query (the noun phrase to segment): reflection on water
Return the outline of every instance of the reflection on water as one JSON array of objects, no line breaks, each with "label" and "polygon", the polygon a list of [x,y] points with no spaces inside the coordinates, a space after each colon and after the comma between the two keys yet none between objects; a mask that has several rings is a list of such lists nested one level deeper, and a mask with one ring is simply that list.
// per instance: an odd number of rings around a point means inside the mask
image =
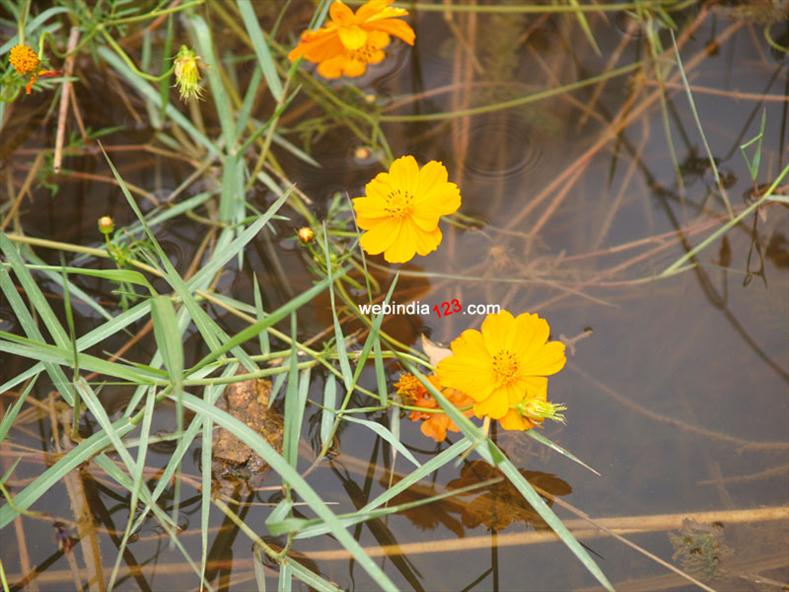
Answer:
[{"label": "reflection on water", "polygon": [[[541,313],[561,335],[576,336],[588,326],[595,330],[551,383],[551,398],[568,404],[568,426],[546,426],[542,433],[598,470],[599,477],[521,434],[499,434],[498,441],[533,485],[597,518],[652,517],[710,510],[735,511],[789,503],[789,342],[789,254],[786,208],[773,205],[736,225],[727,237],[700,255],[698,267],[662,281],[648,281],[723,222],[715,177],[681,85],[668,79],[663,106],[653,70],[646,69],[646,80],[622,78],[503,111],[448,120],[384,124],[391,152],[440,159],[463,185],[463,226],[446,228],[446,248],[402,269],[395,300],[437,303],[451,298]],[[361,80],[386,115],[438,113],[508,100],[647,58],[646,34],[628,14],[591,18],[599,57],[572,19],[539,16],[455,15],[451,27],[440,13],[415,14],[421,45]],[[551,536],[527,546],[503,543],[505,536],[547,528],[506,481],[350,528],[363,546],[380,550],[377,559],[402,590],[567,590],[592,585],[583,567]],[[740,208],[786,164],[788,82],[785,57],[766,46],[760,28],[718,9],[702,15],[695,6],[673,18],[695,34],[679,37],[704,132],[733,208]],[[128,518],[128,496],[93,462],[73,472],[72,482],[55,484],[36,506],[46,513],[20,518],[16,532],[4,531],[0,553],[16,590],[32,582],[42,590],[57,590],[89,575],[72,560],[91,548],[110,571]],[[630,537],[664,559],[672,559],[701,578],[717,578],[723,589],[777,589],[789,580],[786,521],[726,525],[713,525],[670,526]],[[405,462],[367,428],[345,422],[338,433],[342,452],[308,475],[311,484],[338,514],[361,508],[406,473]],[[362,141],[331,125],[319,130],[299,128],[312,108],[305,98],[293,105],[301,117],[288,122],[294,141],[308,138],[318,168],[278,151],[283,168],[314,201],[318,217],[326,215],[335,192],[358,194],[379,164],[357,150]],[[246,251],[243,272],[231,261],[217,288],[241,301],[252,302],[256,274],[267,311],[312,284],[311,260],[291,236],[303,221],[291,211],[292,220],[277,222],[278,235],[265,231]],[[132,218],[114,186],[63,175],[58,196],[36,188],[35,205],[22,211],[27,234],[82,244],[96,244],[95,213],[108,213],[123,225]],[[193,574],[152,517],[124,552],[118,589],[181,589]],[[59,455],[47,407],[25,409],[2,452],[3,471],[22,459],[6,486],[24,487]],[[214,510],[207,565],[209,579],[216,587],[242,590],[254,587],[253,546],[232,521]],[[688,585],[609,537],[584,541],[611,580],[630,590],[678,589]],[[372,590],[368,576],[326,536],[293,542],[293,556],[345,589]],[[123,176],[162,201],[192,170],[170,158],[148,154],[143,159],[113,152]],[[471,457],[400,493],[390,504],[405,504],[498,477],[493,469]],[[109,135],[107,145],[151,140],[119,102],[106,102],[107,87],[97,80],[76,89],[93,127],[126,124],[134,136]],[[193,450],[182,476],[179,539],[194,558],[201,555],[199,450]],[[397,340],[413,345],[423,332],[444,343],[483,318],[423,316],[387,318],[384,329]],[[180,217],[156,230],[173,263],[184,272],[201,242],[214,240],[197,220]],[[265,520],[282,495],[263,486],[226,502],[262,537]],[[35,102],[3,129],[3,156],[40,146]],[[762,111],[767,115],[761,174],[752,180],[738,146],[756,135]],[[401,439],[422,463],[452,443],[436,444],[420,435],[418,425],[402,420]],[[306,332],[317,334],[332,323],[325,293],[298,317]],[[313,462],[321,410],[308,406],[301,449],[301,470]],[[154,350],[150,326],[132,325],[135,347],[121,353],[126,360],[147,361]],[[154,487],[176,443],[153,442],[146,477]],[[82,278],[77,284],[110,308],[118,300],[105,283]],[[67,170],[105,174],[94,155],[66,159]],[[152,434],[164,434],[174,426],[174,411],[165,406],[153,417]],[[130,394],[109,386],[101,393],[110,412],[122,409]],[[96,312],[76,301],[79,334],[97,325]],[[210,312],[230,334],[245,325],[214,304]],[[369,268],[378,282],[388,286],[391,273],[373,258]],[[62,293],[52,280],[41,280],[42,291],[60,306]],[[184,344],[187,359],[200,359],[200,340],[191,335]],[[0,368],[0,380],[17,374],[23,368],[15,357]],[[0,301],[0,329],[13,328],[12,311]],[[321,401],[324,377],[315,372],[309,397]],[[95,355],[121,349],[127,337],[114,336]],[[167,513],[173,509],[174,490],[169,485],[159,502]],[[252,202],[262,209],[271,197],[261,189]],[[94,519],[91,529],[78,519],[87,506]],[[387,377],[395,380],[401,368],[387,362]],[[264,537],[269,544],[282,549],[285,537]],[[85,437],[96,427],[86,418],[80,428]],[[345,333],[358,335],[365,328],[350,322]],[[21,174],[20,164],[8,164],[14,179]],[[373,369],[361,381],[375,388]],[[16,542],[22,531],[27,544],[24,553]],[[35,387],[44,402],[48,386]],[[207,189],[201,181],[188,195]]]}]

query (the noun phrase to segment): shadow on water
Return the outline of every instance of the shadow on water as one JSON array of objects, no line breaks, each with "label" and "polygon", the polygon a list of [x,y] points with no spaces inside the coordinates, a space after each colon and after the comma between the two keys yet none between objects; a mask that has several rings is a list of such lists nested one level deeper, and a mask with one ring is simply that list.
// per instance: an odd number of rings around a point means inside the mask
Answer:
[{"label": "shadow on water", "polygon": [[[722,223],[717,182],[680,83],[669,78],[662,108],[658,83],[650,66],[642,79],[626,77],[503,111],[436,121],[385,123],[391,153],[442,160],[462,187],[464,225],[446,228],[447,248],[403,267],[394,300],[435,305],[452,298],[542,314],[565,340],[592,328],[592,336],[576,343],[567,369],[551,381],[551,397],[568,405],[568,425],[546,426],[542,433],[599,470],[598,477],[520,433],[500,432],[496,440],[528,479],[575,529],[610,579],[622,590],[686,589],[688,583],[560,508],[563,499],[719,589],[782,590],[789,578],[787,520],[741,517],[739,513],[789,504],[789,342],[789,233],[785,206],[771,206],[740,222],[688,272],[647,282]],[[390,506],[410,503],[484,482],[483,487],[350,527],[350,531],[403,590],[580,590],[593,581],[537,515],[493,468],[471,457],[443,468],[389,501]],[[372,94],[384,115],[439,113],[506,101],[648,57],[647,37],[630,15],[589,16],[601,54],[596,55],[574,20],[558,16],[454,15],[451,28],[441,13],[415,13],[419,45],[360,79],[362,93]],[[673,16],[688,36],[678,34],[705,134],[733,207],[740,208],[781,170],[787,160],[787,60],[764,43],[759,22],[735,2],[710,9],[695,6]],[[46,513],[25,517],[4,531],[0,550],[13,590],[74,588],[90,574],[74,558],[92,548],[108,578],[128,517],[129,495],[92,461],[49,490],[36,506]],[[44,174],[21,213],[25,234],[84,245],[99,244],[94,220],[106,212],[121,225],[134,221],[95,150],[88,144],[82,156],[68,156],[62,175]],[[96,75],[76,89],[89,128],[124,127],[102,138],[125,180],[163,201],[192,174],[192,161],[121,146],[151,146],[156,134],[139,118],[140,103],[117,100],[119,82]],[[276,155],[298,188],[312,199],[317,217],[327,217],[336,194],[360,195],[365,182],[381,169],[377,157],[343,127],[311,128],[311,104],[298,98],[285,124],[294,142],[307,141],[318,169],[281,150]],[[309,474],[310,482],[337,514],[356,511],[407,474],[408,462],[366,427],[344,422],[337,435],[342,450]],[[267,311],[313,285],[312,260],[293,235],[302,218],[292,211],[249,245],[242,269],[231,262],[219,279],[217,291],[253,303],[256,278]],[[63,452],[63,418],[48,406],[49,384],[35,386],[41,403],[25,408],[0,452],[3,472],[21,459],[7,485],[13,489],[27,485]],[[194,574],[151,516],[124,551],[117,589],[192,589]],[[253,546],[234,521],[212,510],[206,577],[218,590],[255,588]],[[50,131],[36,123],[45,116],[36,97],[16,107],[3,132],[4,177],[14,188]],[[346,590],[371,590],[376,586],[329,535],[293,541],[291,556]],[[200,216],[181,216],[157,228],[157,238],[182,274],[216,237]],[[200,557],[200,449],[185,455],[179,503],[179,539],[193,557]],[[387,317],[383,328],[402,343],[417,344],[420,333],[445,343],[483,318],[432,315]],[[222,498],[254,532],[278,549],[287,537],[269,537],[264,522],[283,495],[265,479],[261,485]],[[151,326],[140,322],[103,343],[95,355],[118,352],[123,359],[144,362],[156,351]],[[453,443],[435,444],[403,417],[400,440],[421,463]],[[305,338],[332,326],[328,295],[322,295],[298,316]],[[320,407],[308,407],[300,449],[300,469],[309,467],[319,446]],[[756,134],[762,112],[766,119],[761,175],[753,181],[738,147]],[[161,439],[152,441],[145,476],[153,488],[177,443]],[[112,311],[119,299],[106,281],[82,278],[74,282]],[[126,387],[106,385],[101,399],[115,420],[131,396]],[[247,326],[215,302],[207,309],[229,334]],[[174,408],[164,405],[153,419],[152,434],[165,435],[175,427]],[[98,312],[76,301],[77,335],[97,326]],[[205,352],[198,335],[185,335],[186,360],[198,360]],[[18,357],[4,358],[0,378],[5,381],[27,367]],[[393,275],[380,258],[370,259],[370,272],[385,286]],[[40,280],[45,295],[62,310],[62,292],[54,280]],[[17,331],[10,305],[0,301],[0,330]],[[325,376],[315,372],[308,398],[321,402]],[[191,184],[182,199],[213,188],[211,178]],[[683,515],[717,511],[714,522],[684,522]],[[171,483],[160,500],[163,511],[172,512],[176,493]],[[272,197],[259,189],[250,202],[263,211]],[[97,426],[83,416],[79,433],[88,437]],[[385,374],[393,382],[401,369],[390,361]],[[362,374],[362,384],[376,386],[372,368]],[[350,320],[345,334],[365,330]],[[786,42],[786,24],[772,27]],[[148,212],[154,202],[141,196],[141,207]],[[276,565],[264,562],[267,575],[276,575]],[[673,164],[666,128],[678,162]]]}]

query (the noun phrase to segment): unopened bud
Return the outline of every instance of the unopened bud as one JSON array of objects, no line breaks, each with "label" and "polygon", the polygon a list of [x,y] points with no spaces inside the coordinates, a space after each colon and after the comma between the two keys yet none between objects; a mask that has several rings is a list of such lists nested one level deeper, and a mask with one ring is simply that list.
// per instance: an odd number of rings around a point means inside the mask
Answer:
[{"label": "unopened bud", "polygon": [[310,243],[315,239],[315,234],[313,230],[309,227],[301,227],[297,233],[298,238],[301,243],[305,245]]},{"label": "unopened bud", "polygon": [[114,223],[113,219],[109,216],[102,216],[98,221],[98,228],[101,233],[106,235],[111,234],[114,230]]}]

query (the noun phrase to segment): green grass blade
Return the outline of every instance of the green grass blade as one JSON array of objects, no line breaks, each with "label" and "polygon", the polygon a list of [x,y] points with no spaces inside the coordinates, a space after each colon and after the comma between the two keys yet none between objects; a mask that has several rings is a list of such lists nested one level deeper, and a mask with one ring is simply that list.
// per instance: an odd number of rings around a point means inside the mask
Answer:
[{"label": "green grass blade", "polygon": [[413,464],[418,468],[422,465],[417,460],[413,455],[394,435],[390,430],[376,422],[357,418],[347,414],[342,416],[343,420],[362,425],[366,427],[374,432],[388,443]]},{"label": "green grass blade", "polygon": [[243,22],[251,41],[258,60],[258,64],[262,70],[271,93],[277,101],[281,101],[284,94],[284,90],[278,75],[275,63],[256,16],[250,0],[237,0],[237,5]]},{"label": "green grass blade", "polygon": [[332,443],[326,441],[330,438],[331,430],[336,414],[336,397],[337,387],[334,375],[327,375],[324,388],[323,407],[321,418],[320,433],[321,443],[322,447],[328,449]]},{"label": "green grass blade", "polygon": [[416,376],[427,390],[431,393],[442,408],[468,439],[477,444],[475,450],[485,461],[499,469],[519,491],[524,498],[581,562],[606,590],[613,592],[613,588],[595,561],[518,470],[495,444],[482,434],[481,430],[467,418],[434,387],[424,375],[406,360],[402,358],[401,362],[407,370]]},{"label": "green grass blade", "polygon": [[558,445],[548,438],[536,430],[532,429],[527,431],[527,435],[537,441],[582,466],[596,475],[601,477],[601,474],[596,470],[565,449]]},{"label": "green grass blade", "polygon": [[339,365],[341,371],[346,392],[350,394],[352,388],[353,376],[345,344],[345,339],[338,319],[334,292],[333,263],[330,256],[328,242],[328,235],[325,222],[324,221],[322,237],[322,245],[324,250],[326,270],[329,286],[330,304],[332,312],[333,325],[335,336],[335,345],[337,352]]},{"label": "green grass blade", "polygon": [[[0,289],[5,295],[17,319],[23,330],[30,339],[32,343],[43,342],[43,338],[35,321],[25,305],[12,282],[6,269],[0,269]],[[73,406],[76,396],[73,387],[63,371],[57,364],[51,361],[42,361],[28,373],[35,375],[44,369],[51,379],[55,387],[69,405]],[[13,381],[8,381],[3,387],[3,391],[14,386]],[[16,384],[26,379],[24,375]],[[37,360],[41,358],[32,358]]]},{"label": "green grass blade", "polygon": [[[184,394],[184,406],[204,417],[211,417],[214,422],[230,431],[251,448],[295,491],[320,518],[330,526],[331,532],[342,545],[367,572],[380,588],[389,591],[396,592],[397,588],[390,579],[371,558],[367,556],[357,541],[342,527],[337,518],[326,505],[318,494],[284,458],[277,453],[263,437],[240,421],[221,410],[189,394]],[[4,508],[0,508],[0,514]]]},{"label": "green grass blade", "polygon": [[39,376],[35,375],[16,400],[4,413],[2,420],[0,422],[0,442],[4,441],[7,434],[12,426],[14,421],[25,402],[29,394],[32,390]]},{"label": "green grass blade", "polygon": [[[69,473],[101,452],[110,442],[109,435],[102,430],[83,440],[48,468],[14,497],[14,505],[21,510],[27,510],[43,495],[53,487]],[[18,516],[16,511],[8,504],[4,504],[0,509],[0,531]],[[128,419],[120,419],[112,425],[117,435],[122,436],[134,429],[132,422]]]},{"label": "green grass blade", "polygon": [[225,148],[229,153],[235,144],[236,139],[235,124],[230,100],[224,87],[220,73],[221,64],[215,51],[211,31],[203,18],[194,14],[187,18],[194,33],[196,45],[201,56],[208,64],[207,77],[225,143]]}]

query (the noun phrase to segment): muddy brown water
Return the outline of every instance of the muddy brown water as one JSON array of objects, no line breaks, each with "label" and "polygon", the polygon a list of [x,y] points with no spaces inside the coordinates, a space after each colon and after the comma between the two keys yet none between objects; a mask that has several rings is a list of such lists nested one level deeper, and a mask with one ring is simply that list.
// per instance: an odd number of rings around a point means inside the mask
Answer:
[{"label": "muddy brown water", "polygon": [[[550,186],[604,136],[629,95],[628,76],[604,84],[517,108],[444,122],[388,123],[383,128],[393,153],[443,161],[463,192],[462,212],[478,220],[472,229],[448,229],[440,251],[405,266],[396,301],[416,299],[431,306],[453,299],[539,313],[549,320],[554,336],[572,337],[592,329],[550,384],[551,399],[568,404],[567,425],[547,425],[543,433],[600,471],[599,477],[517,433],[497,432],[498,441],[532,482],[597,518],[648,517],[719,511],[722,529],[707,537],[708,555],[690,546],[678,555],[667,532],[679,531],[671,520],[654,532],[629,535],[632,540],[722,589],[772,589],[789,578],[787,521],[734,523],[727,515],[789,504],[789,316],[789,227],[784,206],[769,206],[759,218],[749,217],[700,256],[701,267],[667,279],[645,282],[685,252],[676,230],[692,245],[721,223],[714,176],[682,87],[668,86],[667,116],[684,183],[678,184],[667,145],[659,101],[654,101],[591,157],[578,178]],[[622,65],[645,57],[644,38],[626,16],[591,20],[602,55],[597,57],[572,19],[477,16],[474,60],[456,43],[440,14],[416,14],[417,41],[356,83],[382,104],[419,92],[425,96],[386,113],[429,114],[514,98],[555,85],[604,73],[616,52]],[[352,532],[403,590],[567,590],[594,586],[594,580],[562,544],[546,536],[542,521],[506,492],[494,488],[354,527]],[[698,112],[733,206],[740,209],[754,188],[738,146],[756,134],[763,108],[767,122],[759,183],[770,183],[787,162],[787,60],[765,43],[760,25],[733,20],[724,9],[709,12],[681,50],[686,64],[701,56],[689,73]],[[56,196],[39,186],[21,212],[27,235],[96,246],[95,218],[106,212],[123,225],[133,218],[115,186],[61,175]],[[255,273],[269,310],[311,285],[313,276],[292,231],[302,223],[296,215],[249,245],[243,271],[230,264],[216,289],[251,303]],[[309,482],[338,513],[354,511],[388,487],[391,449],[365,427],[351,424],[341,428],[339,454],[309,475]],[[380,168],[375,158],[358,159],[359,142],[343,130],[330,130],[312,145],[320,170],[278,152],[287,174],[313,199],[319,218],[337,190],[355,195]],[[189,589],[197,580],[151,518],[128,548],[125,565],[138,565],[139,573],[123,574],[117,589]],[[650,560],[608,536],[582,539],[609,579],[623,589],[694,589]],[[254,589],[251,542],[214,508],[207,574],[213,586],[235,590]],[[90,127],[125,126],[104,138],[106,145],[150,142],[154,132],[133,119],[98,73],[85,68],[76,91]],[[3,130],[3,173],[20,183],[37,146],[53,135],[54,123],[39,124],[46,103],[36,95],[19,103]],[[59,550],[52,522],[22,518],[32,590],[72,589],[68,555]],[[346,590],[372,590],[376,586],[331,537],[295,542],[296,557]],[[126,180],[164,197],[192,172],[186,165],[153,154],[114,155]],[[41,473],[52,445],[49,420],[40,419],[12,431],[2,457],[6,469],[24,445],[30,453],[13,474],[21,484]],[[460,314],[442,318],[435,314],[387,319],[385,330],[414,346],[421,332],[444,344],[483,318]],[[129,498],[95,468],[82,468],[88,498],[98,527],[123,531]],[[181,217],[159,229],[156,237],[183,272],[206,230],[198,223]],[[458,466],[450,464],[396,501],[412,501],[485,474],[471,457]],[[188,480],[182,488],[180,539],[196,560],[200,557],[200,495]],[[264,521],[280,493],[263,489],[243,501],[242,517],[258,534],[266,536]],[[16,590],[24,570],[14,525],[0,535],[0,556]],[[402,442],[424,463],[455,439],[437,446],[403,417]],[[302,339],[327,327],[326,300],[321,299],[299,312]],[[33,506],[68,520],[73,516],[61,481]],[[311,406],[306,413],[300,469],[308,467],[318,439],[319,411]],[[68,171],[107,175],[106,166],[93,154],[64,160]],[[111,309],[116,301],[106,283],[81,279],[78,284]],[[119,413],[130,394],[122,387],[109,387],[102,393],[110,412]],[[148,467],[163,467],[174,447],[166,442],[151,445]],[[114,562],[119,537],[99,534],[105,570]],[[3,355],[0,379],[7,380],[28,365],[18,357]],[[78,334],[100,322],[87,307],[76,305]],[[173,427],[173,409],[161,407],[153,421],[154,434]],[[126,354],[129,359],[146,361],[155,349],[148,337]],[[186,456],[185,474],[199,480],[199,447]],[[208,310],[230,332],[244,325],[213,306]],[[203,349],[193,332],[184,343],[187,360],[197,360]],[[6,302],[0,301],[2,329],[19,332]],[[648,84],[630,107],[637,111],[658,88]],[[324,377],[314,372],[310,397],[320,401]],[[261,208],[273,197],[259,188],[248,199]],[[698,15],[695,7],[675,17],[686,28]],[[42,279],[41,287],[59,305],[59,288]],[[115,351],[124,341],[116,335],[96,351]],[[771,32],[786,43],[787,26],[779,22]],[[520,44],[507,56],[502,53],[509,35]],[[409,463],[398,457],[393,471],[405,475]],[[702,567],[682,563],[689,555],[704,559]],[[186,195],[203,191],[207,182],[197,181]],[[363,384],[375,385],[373,372],[363,374]],[[57,263],[52,251],[39,250],[40,256]],[[48,389],[43,380],[36,390],[43,400]],[[387,365],[389,379],[397,378],[398,367]],[[576,517],[554,505],[562,518]],[[463,83],[467,71],[477,82]]]}]

